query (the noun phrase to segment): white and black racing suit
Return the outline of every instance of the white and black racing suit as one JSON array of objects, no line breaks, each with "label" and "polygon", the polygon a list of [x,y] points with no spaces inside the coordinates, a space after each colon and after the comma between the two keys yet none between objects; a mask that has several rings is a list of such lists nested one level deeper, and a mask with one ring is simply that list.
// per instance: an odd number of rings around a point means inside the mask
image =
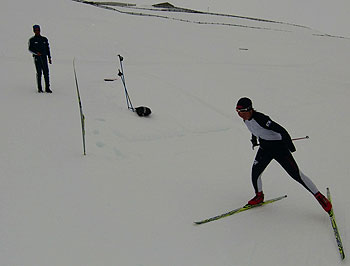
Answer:
[{"label": "white and black racing suit", "polygon": [[244,120],[244,122],[252,134],[252,143],[257,142],[257,137],[260,145],[252,167],[252,183],[256,193],[262,191],[262,186],[261,175],[271,161],[274,159],[281,165],[292,178],[304,186],[309,191],[313,194],[317,194],[318,190],[314,183],[300,171],[298,166],[292,155],[292,152],[296,151],[295,147],[288,132],[281,126],[277,123],[273,121],[267,116],[254,110],[251,120]]}]

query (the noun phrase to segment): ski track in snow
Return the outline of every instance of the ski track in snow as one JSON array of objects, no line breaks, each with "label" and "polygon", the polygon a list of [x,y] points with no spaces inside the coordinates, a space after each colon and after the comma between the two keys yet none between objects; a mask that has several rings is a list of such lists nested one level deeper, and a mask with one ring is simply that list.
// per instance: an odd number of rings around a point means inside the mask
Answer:
[{"label": "ski track in snow", "polygon": [[[293,33],[296,28],[314,31],[309,27],[296,24],[259,18],[250,17],[233,15],[228,14],[207,12],[188,9],[174,6],[172,7],[166,7],[144,6],[140,6],[133,4],[114,2],[100,2],[80,0],[72,0],[72,1],[90,5],[124,14],[136,16],[152,17],[157,18],[197,24],[206,25],[211,25],[235,27],[239,27],[260,30],[267,30]],[[313,33],[314,36],[333,38],[347,39],[349,40],[350,38],[346,37],[320,33]],[[268,27],[260,26],[263,24],[271,24],[280,25],[286,27]],[[234,23],[231,21],[245,21],[245,23]],[[246,25],[253,21],[258,25]],[[179,18],[179,14],[184,14],[184,18]],[[197,19],[189,19],[193,14]],[[168,13],[168,15],[160,15],[160,13]],[[228,22],[220,21],[225,19],[228,19]],[[172,13],[176,13],[177,14],[172,16]],[[210,21],[212,17],[214,21]],[[128,11],[133,10],[135,11]]]},{"label": "ski track in snow", "polygon": [[[260,24],[279,24],[289,26],[302,28],[309,29],[309,28],[304,26],[293,24],[269,20],[263,19],[239,16],[232,15],[198,11],[181,8],[177,7],[173,8],[161,8],[141,7],[131,4],[123,4],[121,5],[117,3],[113,4],[108,2],[98,2],[79,0],[71,0],[73,1],[82,3],[105,9],[115,11],[119,13],[137,16],[153,17],[163,19],[178,21],[188,23],[200,24],[205,25],[214,25],[247,28],[261,30],[268,30],[286,32],[292,32],[292,30],[278,28],[268,27],[264,27]],[[238,21],[243,20],[250,22],[257,22],[261,26],[250,26],[246,24],[242,24],[230,22],[216,22],[215,20],[219,20],[223,20],[227,19],[230,21]],[[190,19],[185,17],[190,17],[194,15],[198,19]],[[165,13],[165,11],[169,15],[159,15],[159,13]],[[179,18],[179,14],[184,16],[184,18]],[[140,12],[132,11],[128,11],[134,9]],[[208,21],[212,17],[214,21]],[[176,13],[176,15],[171,16],[172,13]]]}]

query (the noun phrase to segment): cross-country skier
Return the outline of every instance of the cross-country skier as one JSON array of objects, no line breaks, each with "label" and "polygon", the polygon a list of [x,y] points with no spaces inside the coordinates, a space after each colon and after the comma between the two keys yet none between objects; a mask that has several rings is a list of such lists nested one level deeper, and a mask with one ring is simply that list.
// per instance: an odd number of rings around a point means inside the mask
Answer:
[{"label": "cross-country skier", "polygon": [[249,130],[252,134],[252,148],[259,146],[252,168],[252,182],[256,195],[256,196],[247,203],[250,205],[254,205],[264,202],[264,197],[261,176],[263,172],[270,162],[274,159],[280,164],[291,177],[305,187],[308,191],[312,193],[326,212],[330,212],[332,208],[332,205],[328,199],[322,194],[319,191],[313,182],[305,175],[300,171],[298,166],[292,155],[296,150],[289,134],[284,128],[272,120],[267,116],[253,109],[252,102],[249,98],[243,97],[237,102],[236,109],[237,113],[243,120]]},{"label": "cross-country skier", "polygon": [[48,61],[51,65],[52,63],[49,44],[48,39],[40,34],[40,25],[34,25],[33,28],[34,36],[30,38],[29,43],[29,48],[28,46],[29,51],[33,54],[35,66],[36,68],[37,82],[38,92],[41,93],[43,92],[41,82],[42,73],[44,74],[45,84],[45,91],[48,93],[52,93],[51,88],[50,90],[49,72]]}]

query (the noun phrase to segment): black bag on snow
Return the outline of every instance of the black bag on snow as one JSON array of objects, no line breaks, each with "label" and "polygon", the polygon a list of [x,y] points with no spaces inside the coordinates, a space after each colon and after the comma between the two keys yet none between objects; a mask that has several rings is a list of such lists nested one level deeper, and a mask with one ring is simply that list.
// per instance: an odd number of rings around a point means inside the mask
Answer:
[{"label": "black bag on snow", "polygon": [[141,106],[136,108],[135,109],[135,110],[139,117],[140,116],[145,117],[150,115],[151,113],[151,109],[147,107],[143,106]]}]

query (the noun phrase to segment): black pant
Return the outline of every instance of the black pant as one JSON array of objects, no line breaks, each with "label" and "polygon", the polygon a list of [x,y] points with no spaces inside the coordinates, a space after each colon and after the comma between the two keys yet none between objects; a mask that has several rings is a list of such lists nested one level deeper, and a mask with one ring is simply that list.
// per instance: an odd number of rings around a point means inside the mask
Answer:
[{"label": "black pant", "polygon": [[271,161],[274,159],[282,166],[291,177],[305,187],[309,191],[314,194],[316,188],[312,182],[304,175],[300,172],[297,164],[288,148],[284,146],[269,148],[265,149],[260,147],[255,158],[252,168],[252,181],[254,189],[256,193],[262,191],[262,187],[261,176],[263,172]]},{"label": "black pant", "polygon": [[38,90],[41,91],[42,89],[41,81],[42,73],[44,74],[45,86],[45,90],[49,90],[50,88],[49,74],[49,70],[47,58],[46,56],[34,56],[34,60],[36,69],[37,83]]}]

